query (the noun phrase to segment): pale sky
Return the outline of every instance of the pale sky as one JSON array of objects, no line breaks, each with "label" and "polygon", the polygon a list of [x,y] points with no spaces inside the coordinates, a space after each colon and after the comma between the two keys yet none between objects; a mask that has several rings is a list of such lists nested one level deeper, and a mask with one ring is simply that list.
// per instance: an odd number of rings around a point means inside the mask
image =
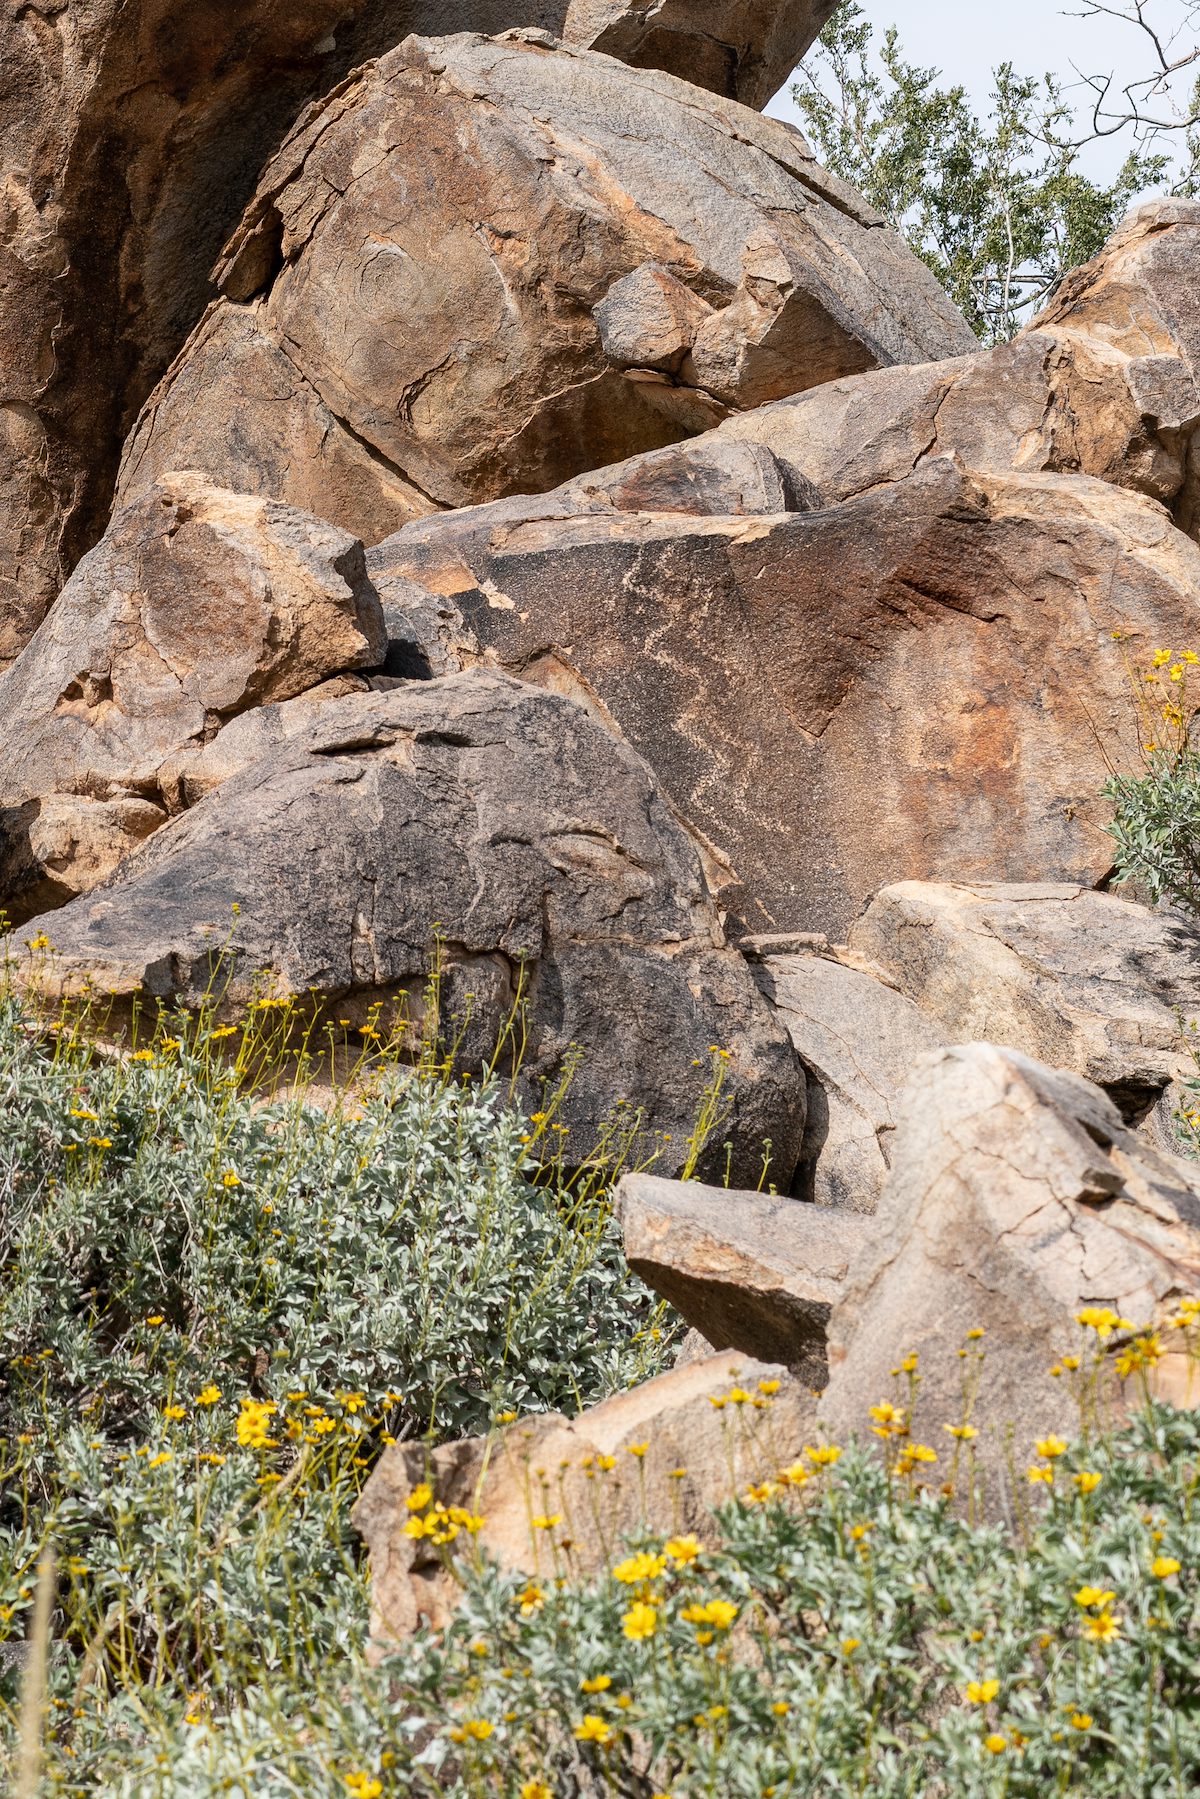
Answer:
[{"label": "pale sky", "polygon": [[[1134,58],[1139,69],[1146,63],[1135,30],[1103,18],[1080,19],[1080,0],[965,0],[860,0],[880,35],[889,24],[898,26],[902,45],[911,61],[940,67],[950,82],[961,82],[982,103],[990,90],[990,70],[998,63],[1011,59],[1018,72],[1041,75],[1049,69],[1066,82],[1074,81],[1072,62],[1092,73],[1128,68]],[[796,117],[785,90],[766,110],[783,117]],[[1178,0],[1160,0],[1159,17],[1178,16]]]}]

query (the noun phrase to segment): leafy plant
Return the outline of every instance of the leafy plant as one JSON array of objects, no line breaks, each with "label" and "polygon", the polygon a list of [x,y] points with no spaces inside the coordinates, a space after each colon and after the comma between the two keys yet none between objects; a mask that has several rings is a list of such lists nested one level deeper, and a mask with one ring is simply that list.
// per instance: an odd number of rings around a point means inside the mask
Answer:
[{"label": "leafy plant", "polygon": [[849,0],[832,19],[814,51],[801,65],[791,92],[820,158],[879,208],[938,277],[985,343],[1010,338],[1068,269],[1096,255],[1135,196],[1164,182],[1172,161],[1153,132],[1134,145],[1111,183],[1097,182],[1083,172],[1080,159],[1089,135],[1076,136],[1076,109],[1058,78],[1019,75],[1011,62],[996,68],[990,115],[981,117],[962,85],[941,85],[940,71],[908,62],[894,28],[885,32],[876,51],[873,28],[858,5]]}]

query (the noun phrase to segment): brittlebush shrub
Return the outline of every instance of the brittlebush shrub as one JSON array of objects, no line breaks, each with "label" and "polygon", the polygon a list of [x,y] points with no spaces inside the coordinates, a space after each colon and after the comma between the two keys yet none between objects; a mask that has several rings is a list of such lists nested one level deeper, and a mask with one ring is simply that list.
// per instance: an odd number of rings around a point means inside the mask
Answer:
[{"label": "brittlebush shrub", "polygon": [[[1105,1799],[1191,1794],[1200,1775],[1200,1423],[1149,1398],[1123,1432],[1100,1426],[1088,1369],[1106,1359],[1133,1383],[1148,1383],[1165,1346],[1104,1312],[1081,1318],[1081,1344],[1058,1365],[1080,1396],[1081,1437],[1032,1444],[1011,1520],[983,1522],[971,1404],[985,1343],[964,1345],[964,1421],[936,1447],[917,1440],[920,1377],[912,1356],[901,1362],[901,1391],[863,1422],[869,1449],[818,1441],[756,1486],[734,1491],[697,1536],[659,1527],[621,1545],[600,1573],[573,1566],[566,1519],[545,1533],[553,1569],[535,1580],[499,1572],[481,1552],[477,1518],[418,1493],[413,1510],[462,1584],[457,1617],[369,1666],[367,1576],[349,1512],[387,1439],[497,1428],[513,1410],[580,1406],[656,1371],[670,1354],[668,1321],[623,1266],[600,1175],[574,1172],[552,1151],[554,1108],[523,1120],[500,1087],[461,1085],[445,1065],[364,1061],[349,1101],[320,1109],[245,1091],[245,1067],[269,1061],[270,1010],[232,1045],[209,1028],[160,1027],[134,1059],[105,1057],[73,1026],[49,1037],[10,1003],[0,1013],[3,1285],[0,1289],[0,1786],[17,1780],[22,1644],[41,1579],[53,1593],[40,1792],[112,1799],[321,1798],[447,1799],[767,1799],[787,1795],[1079,1795]],[[712,1394],[732,1435],[775,1403],[769,1382]],[[1185,1305],[1176,1326],[1193,1353],[1200,1306]]]}]

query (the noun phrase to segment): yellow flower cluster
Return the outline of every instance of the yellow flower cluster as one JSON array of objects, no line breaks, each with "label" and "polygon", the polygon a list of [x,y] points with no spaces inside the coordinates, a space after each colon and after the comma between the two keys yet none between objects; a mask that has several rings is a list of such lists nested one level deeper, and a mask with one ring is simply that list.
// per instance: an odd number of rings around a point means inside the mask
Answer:
[{"label": "yellow flower cluster", "polygon": [[270,1421],[277,1411],[277,1407],[271,1402],[257,1401],[248,1396],[241,1399],[239,1415],[236,1425],[237,1441],[241,1446],[261,1450],[277,1446],[278,1440],[270,1435]]},{"label": "yellow flower cluster", "polygon": [[458,1505],[447,1507],[435,1500],[433,1489],[428,1482],[421,1482],[408,1496],[406,1505],[410,1515],[404,1527],[404,1535],[413,1540],[427,1539],[437,1547],[447,1546],[462,1532],[474,1537],[482,1530],[486,1519]]}]

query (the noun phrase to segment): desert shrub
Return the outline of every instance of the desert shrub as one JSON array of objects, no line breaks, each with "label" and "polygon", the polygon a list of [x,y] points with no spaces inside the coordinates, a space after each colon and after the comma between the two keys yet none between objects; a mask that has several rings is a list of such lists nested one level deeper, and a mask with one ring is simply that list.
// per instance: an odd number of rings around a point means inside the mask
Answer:
[{"label": "desert shrub", "polygon": [[1189,694],[1189,682],[1199,659],[1194,651],[1157,650],[1149,666],[1129,666],[1142,737],[1142,768],[1135,774],[1116,773],[1106,785],[1105,796],[1113,802],[1114,814],[1109,830],[1116,843],[1115,879],[1118,884],[1136,882],[1152,903],[1179,907],[1193,916],[1200,916],[1200,753],[1190,743],[1194,703]]},{"label": "desert shrub", "polygon": [[347,1513],[381,1446],[397,1438],[475,1433],[504,1410],[578,1409],[657,1371],[668,1348],[658,1301],[627,1272],[606,1195],[636,1126],[620,1123],[572,1167],[555,1117],[561,1091],[526,1120],[500,1080],[465,1082],[429,1046],[411,1062],[369,1042],[350,1058],[350,1085],[323,1108],[268,1090],[294,1033],[288,1010],[265,1000],[240,1027],[161,1019],[128,1055],[105,1050],[83,1019],[33,1020],[9,997],[0,1003],[0,1671],[11,1697],[17,1666],[2,1650],[27,1628],[39,1554],[52,1543],[59,1573],[56,1679],[103,1695],[104,1741],[148,1732],[144,1688],[184,1704],[198,1683],[236,1691],[251,1669],[296,1679],[364,1633],[360,1552]]},{"label": "desert shrub", "polygon": [[[17,1790],[21,1645],[40,1589],[54,1599],[47,1643],[34,1636],[28,1665],[47,1670],[42,1792],[116,1799],[280,1799],[343,1793],[362,1799],[655,1799],[755,1799],[812,1794],[1179,1796],[1200,1779],[1200,1423],[1148,1397],[1163,1341],[1147,1334],[1115,1357],[1146,1403],[1126,1430],[1103,1427],[1084,1350],[1060,1364],[1080,1396],[1080,1441],[1042,1440],[1012,1521],[988,1523],[979,1504],[970,1399],[983,1345],[964,1346],[964,1423],[934,1449],[914,1437],[915,1359],[904,1360],[901,1399],[863,1422],[869,1449],[816,1442],[768,1482],[730,1494],[697,1541],[660,1532],[626,1542],[601,1574],[582,1572],[552,1530],[556,1574],[529,1582],[490,1565],[468,1513],[438,1529],[463,1593],[455,1620],[370,1665],[366,1574],[349,1515],[376,1454],[389,1437],[493,1428],[519,1407],[578,1406],[659,1369],[669,1348],[656,1306],[624,1269],[605,1204],[603,1168],[572,1172],[554,1150],[554,1105],[523,1121],[498,1085],[459,1083],[444,1062],[364,1058],[348,1099],[323,1109],[248,1093],[241,1075],[270,1061],[271,1009],[235,1041],[162,1024],[133,1060],[105,1056],[73,1027],[49,1036],[10,1003],[0,1011],[0,1177],[4,1188],[0,1466],[0,1780]],[[731,1433],[773,1403],[770,1381],[754,1393],[714,1393]],[[1193,1352],[1200,1306],[1186,1305],[1178,1324]]]}]

